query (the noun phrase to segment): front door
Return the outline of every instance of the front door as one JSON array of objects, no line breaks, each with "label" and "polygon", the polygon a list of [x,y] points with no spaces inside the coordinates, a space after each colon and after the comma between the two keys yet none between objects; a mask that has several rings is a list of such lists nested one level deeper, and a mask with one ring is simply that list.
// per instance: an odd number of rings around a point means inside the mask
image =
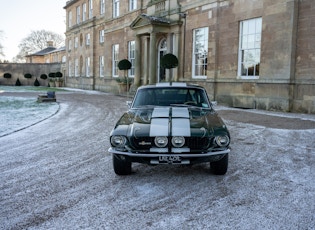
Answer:
[{"label": "front door", "polygon": [[162,39],[160,42],[159,46],[158,55],[158,66],[157,70],[158,72],[157,74],[158,78],[158,82],[164,82],[166,79],[166,70],[161,65],[161,60],[163,56],[167,53],[167,43],[166,39]]}]

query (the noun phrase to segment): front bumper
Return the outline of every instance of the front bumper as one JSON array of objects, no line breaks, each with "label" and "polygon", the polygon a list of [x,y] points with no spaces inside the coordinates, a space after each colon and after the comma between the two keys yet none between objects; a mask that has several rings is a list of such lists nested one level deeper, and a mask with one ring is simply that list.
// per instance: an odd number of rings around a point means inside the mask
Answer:
[{"label": "front bumper", "polygon": [[221,150],[217,151],[206,152],[202,153],[163,153],[165,152],[157,153],[146,153],[130,152],[118,151],[110,147],[108,150],[109,152],[113,154],[117,154],[132,157],[142,157],[140,158],[146,157],[151,158],[163,156],[176,156],[186,158],[194,158],[207,157],[219,155],[224,155],[230,152],[230,149]]}]

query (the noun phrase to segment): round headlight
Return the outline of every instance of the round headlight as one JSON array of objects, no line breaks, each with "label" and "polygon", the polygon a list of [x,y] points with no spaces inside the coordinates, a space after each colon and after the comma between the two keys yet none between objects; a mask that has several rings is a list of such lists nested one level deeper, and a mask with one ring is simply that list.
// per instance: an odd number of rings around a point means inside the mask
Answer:
[{"label": "round headlight", "polygon": [[174,136],[176,137],[172,137],[172,145],[177,148],[183,147],[183,146],[185,143],[185,138],[181,136]]},{"label": "round headlight", "polygon": [[230,141],[229,137],[226,135],[222,136],[219,136],[215,137],[215,141],[217,145],[221,147],[225,147],[229,145]]},{"label": "round headlight", "polygon": [[111,138],[111,142],[112,146],[117,147],[124,147],[127,141],[126,137],[124,136],[112,136]]},{"label": "round headlight", "polygon": [[156,136],[154,141],[156,146],[161,148],[166,147],[168,143],[168,139],[167,137],[159,136],[157,138]]}]

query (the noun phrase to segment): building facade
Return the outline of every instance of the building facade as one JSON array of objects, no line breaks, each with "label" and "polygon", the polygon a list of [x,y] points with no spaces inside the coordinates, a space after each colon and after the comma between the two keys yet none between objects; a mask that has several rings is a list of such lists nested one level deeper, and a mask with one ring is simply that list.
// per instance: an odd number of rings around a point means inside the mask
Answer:
[{"label": "building facade", "polygon": [[[117,78],[125,74],[116,67],[121,59],[129,59],[133,66],[128,72],[128,76],[132,78],[134,87],[165,81],[181,81],[203,85],[207,90],[210,98],[228,106],[259,109],[315,113],[315,1],[310,0],[164,0],[73,0],[67,2],[65,8],[67,17],[66,40],[66,86],[71,87],[112,92],[118,91]],[[165,53],[173,53],[179,60],[179,67],[169,70],[163,69],[159,63]]]}]

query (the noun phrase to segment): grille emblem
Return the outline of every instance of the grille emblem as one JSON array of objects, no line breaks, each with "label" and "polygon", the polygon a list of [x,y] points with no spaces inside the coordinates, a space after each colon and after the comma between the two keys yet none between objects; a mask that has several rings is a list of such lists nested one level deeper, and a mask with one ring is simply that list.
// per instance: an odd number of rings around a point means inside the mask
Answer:
[{"label": "grille emblem", "polygon": [[140,144],[138,145],[143,145],[141,146],[147,145],[151,145],[151,142],[147,142],[143,141],[138,143]]}]

